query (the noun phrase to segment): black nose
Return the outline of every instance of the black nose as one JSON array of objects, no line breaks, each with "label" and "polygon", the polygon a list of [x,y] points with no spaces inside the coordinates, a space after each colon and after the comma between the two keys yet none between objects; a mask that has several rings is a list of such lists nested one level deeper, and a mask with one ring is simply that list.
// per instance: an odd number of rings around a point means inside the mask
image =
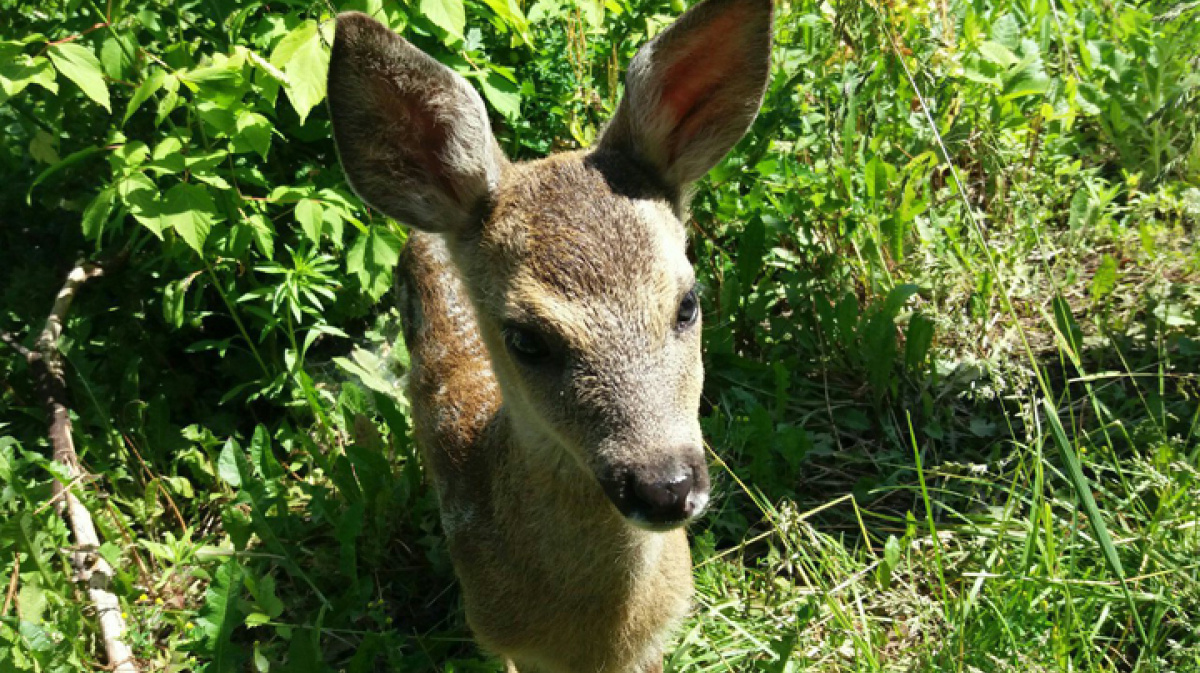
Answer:
[{"label": "black nose", "polygon": [[688,497],[693,489],[693,479],[691,475],[682,475],[670,480],[642,481],[633,476],[631,491],[633,510],[649,523],[660,524],[679,522],[689,518],[694,512],[694,501]]}]

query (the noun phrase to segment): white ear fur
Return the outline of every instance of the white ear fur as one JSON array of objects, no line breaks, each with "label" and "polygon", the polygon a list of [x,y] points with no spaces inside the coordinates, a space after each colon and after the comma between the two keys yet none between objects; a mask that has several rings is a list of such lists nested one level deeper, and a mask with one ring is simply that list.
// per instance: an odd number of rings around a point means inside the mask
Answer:
[{"label": "white ear fur", "polygon": [[464,79],[404,40],[396,33],[364,14],[351,12],[339,15],[330,64],[327,96],[337,148],[349,182],[363,200],[393,218],[426,231],[466,233],[480,222],[480,214],[497,186],[505,159],[493,136],[482,99]]},{"label": "white ear fur", "polygon": [[757,115],[769,77],[773,13],[772,0],[708,0],[687,11],[677,21],[640,49],[627,69],[625,96],[596,149],[623,152],[655,171],[668,187],[679,193],[713,167],[745,133]]}]

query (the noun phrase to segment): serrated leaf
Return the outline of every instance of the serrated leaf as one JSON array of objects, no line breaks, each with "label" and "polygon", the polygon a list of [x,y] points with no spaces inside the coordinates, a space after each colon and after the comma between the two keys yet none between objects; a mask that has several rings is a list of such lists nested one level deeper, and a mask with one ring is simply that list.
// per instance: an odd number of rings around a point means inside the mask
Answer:
[{"label": "serrated leaf", "polygon": [[161,230],[173,229],[198,253],[202,253],[204,243],[213,225],[222,219],[211,196],[206,188],[195,184],[180,183],[171,188],[166,194],[160,209]]},{"label": "serrated leaf", "polygon": [[86,239],[94,240],[101,235],[111,213],[117,196],[115,188],[110,186],[99,193],[89,204],[85,209],[82,218],[82,231]]},{"label": "serrated leaf", "polygon": [[329,56],[326,45],[331,43],[330,35],[322,33],[320,24],[313,20],[307,20],[298,25],[281,40],[272,53],[270,62],[284,73],[287,81],[283,88],[303,124],[311,110],[324,99]]},{"label": "serrated leaf", "polygon": [[92,51],[78,44],[71,43],[53,45],[47,54],[59,72],[75,83],[87,96],[111,113],[111,106],[108,88],[103,75],[100,62]]},{"label": "serrated leaf", "polygon": [[424,17],[443,30],[451,37],[459,41],[463,39],[466,20],[465,8],[462,0],[419,0],[419,11]]},{"label": "serrated leaf", "polygon": [[147,76],[134,92],[127,107],[122,123],[127,122],[130,117],[146,100],[160,89],[167,76],[166,70],[158,68],[154,68]]},{"label": "serrated leaf", "polygon": [[257,113],[243,110],[238,113],[234,135],[234,152],[242,152],[248,149],[257,153],[265,160],[269,151],[272,138],[272,125],[267,118]]},{"label": "serrated leaf", "polygon": [[347,272],[356,276],[363,288],[372,299],[378,300],[391,287],[391,274],[399,259],[399,255],[403,244],[397,236],[385,227],[376,226],[369,229],[358,237],[347,254],[346,263]]},{"label": "serrated leaf", "polygon": [[212,661],[207,670],[211,673],[233,673],[236,669],[238,650],[231,640],[232,632],[241,622],[238,604],[243,583],[244,571],[236,559],[231,558],[217,569],[205,595],[205,602],[196,620],[199,629],[204,638],[206,646],[211,653]]}]

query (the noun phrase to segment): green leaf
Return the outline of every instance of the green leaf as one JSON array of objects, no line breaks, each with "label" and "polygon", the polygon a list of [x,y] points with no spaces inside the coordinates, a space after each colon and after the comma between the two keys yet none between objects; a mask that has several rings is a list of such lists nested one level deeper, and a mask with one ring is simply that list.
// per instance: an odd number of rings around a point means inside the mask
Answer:
[{"label": "green leaf", "polygon": [[886,564],[889,568],[894,570],[899,565],[902,551],[900,541],[893,535],[889,535],[884,547],[884,559]]},{"label": "green leaf", "polygon": [[918,372],[924,363],[930,348],[934,334],[934,322],[921,313],[917,312],[913,314],[910,320],[906,334],[905,355],[905,364],[911,371]]},{"label": "green leaf", "polygon": [[397,236],[385,227],[375,226],[360,235],[352,246],[347,255],[346,264],[347,272],[356,276],[363,288],[372,299],[377,300],[391,287],[391,273],[398,262],[403,243]]},{"label": "green leaf", "polygon": [[231,639],[232,633],[240,624],[239,600],[244,579],[245,572],[236,559],[230,558],[215,571],[211,584],[206,591],[205,602],[196,620],[198,626],[213,660],[205,670],[209,673],[233,673],[237,670],[238,649]]},{"label": "green leaf", "polygon": [[1091,294],[1094,301],[1098,301],[1112,293],[1116,286],[1117,278],[1117,262],[1112,256],[1105,254],[1093,277],[1091,285]]},{"label": "green leaf", "polygon": [[483,0],[491,8],[510,30],[519,35],[522,41],[527,44],[532,42],[532,37],[529,32],[529,23],[517,0]]},{"label": "green leaf", "polygon": [[480,79],[480,83],[484,96],[501,115],[510,120],[516,120],[520,115],[521,96],[519,88],[515,84],[496,72],[489,72],[486,76]]},{"label": "green leaf", "polygon": [[243,152],[249,150],[256,152],[265,160],[269,151],[272,138],[272,125],[267,118],[259,114],[245,110],[240,110],[237,117],[234,134],[234,152]]},{"label": "green leaf", "polygon": [[122,124],[126,123],[130,117],[146,100],[160,89],[167,76],[166,70],[158,68],[154,68],[147,76],[134,92],[131,98],[122,121]]},{"label": "green leaf", "polygon": [[159,216],[160,206],[160,194],[154,182],[143,173],[136,172],[117,182],[116,186],[118,195],[137,221],[161,238],[163,224]]},{"label": "green leaf", "polygon": [[991,41],[986,41],[979,45],[979,52],[986,60],[1003,68],[1007,68],[1018,63],[1019,59],[1013,52],[1003,45],[997,42]]},{"label": "green leaf", "polygon": [[233,439],[229,439],[224,445],[219,455],[217,463],[217,474],[226,484],[235,489],[241,488],[248,480],[253,478],[244,454],[240,446]]},{"label": "green leaf", "polygon": [[605,4],[604,0],[576,0],[576,4],[580,10],[581,16],[590,27],[598,29],[603,27],[605,15]]},{"label": "green leaf", "polygon": [[0,105],[4,104],[8,99],[15,96],[31,84],[38,84],[52,93],[58,93],[58,86],[55,78],[56,72],[51,62],[44,57],[31,57],[22,53],[12,60],[4,59],[0,60]]},{"label": "green leaf", "polygon": [[161,207],[160,216],[162,230],[173,229],[198,253],[202,253],[203,245],[213,225],[222,219],[208,190],[200,185],[181,183],[171,188],[166,194]]},{"label": "green leaf", "polygon": [[116,189],[111,186],[98,193],[85,209],[82,218],[82,231],[86,239],[92,240],[96,239],[101,235],[115,204],[116,196]]},{"label": "green leaf", "polygon": [[99,61],[91,50],[74,43],[54,44],[47,54],[59,72],[75,83],[87,96],[111,113],[111,106],[108,89]]},{"label": "green leaf", "polygon": [[287,79],[284,89],[303,124],[311,110],[324,99],[329,56],[327,45],[331,43],[331,36],[322,30],[317,22],[310,19],[299,24],[281,40],[272,53],[270,62],[284,73]]},{"label": "green leaf", "polygon": [[419,11],[424,17],[443,30],[451,37],[458,41],[463,39],[466,20],[465,10],[463,0],[419,0]]},{"label": "green leaf", "polygon": [[316,244],[320,242],[323,226],[323,208],[321,203],[314,199],[303,199],[295,205],[295,216],[307,238]]}]

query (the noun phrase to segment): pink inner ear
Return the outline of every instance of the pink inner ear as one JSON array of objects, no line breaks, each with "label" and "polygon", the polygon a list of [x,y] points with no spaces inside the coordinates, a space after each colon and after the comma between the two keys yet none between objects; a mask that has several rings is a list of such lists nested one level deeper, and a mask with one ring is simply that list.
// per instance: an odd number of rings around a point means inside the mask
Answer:
[{"label": "pink inner ear", "polygon": [[737,71],[745,67],[745,11],[730,11],[712,20],[698,32],[689,36],[685,44],[674,53],[674,61],[664,69],[661,102],[674,130],[671,144],[670,159],[674,160],[680,148],[716,116],[726,113],[721,105],[709,105],[721,86],[731,78],[739,76]]}]

